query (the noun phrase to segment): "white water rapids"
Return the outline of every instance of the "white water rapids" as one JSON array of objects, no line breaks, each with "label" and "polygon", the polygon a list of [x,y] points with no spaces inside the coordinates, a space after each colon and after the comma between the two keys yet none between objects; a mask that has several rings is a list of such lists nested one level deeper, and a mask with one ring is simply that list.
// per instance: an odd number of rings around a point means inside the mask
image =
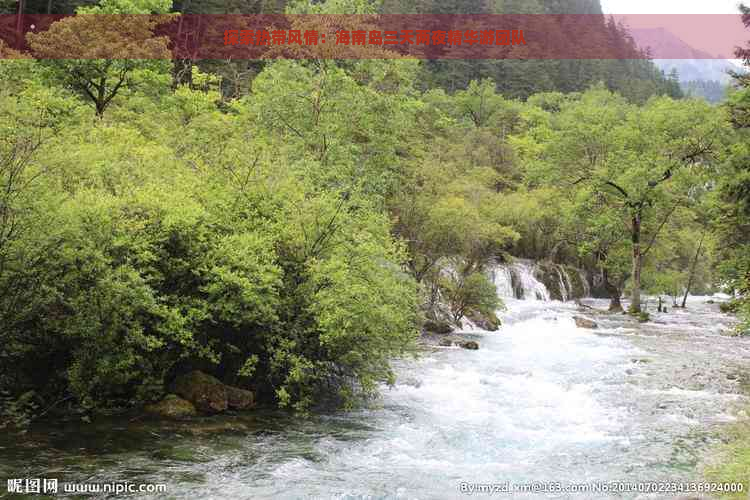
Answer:
[{"label": "white water rapids", "polygon": [[[750,341],[722,335],[732,321],[704,298],[692,297],[687,310],[653,315],[652,323],[640,324],[624,315],[588,315],[600,324],[598,331],[577,328],[572,317],[583,314],[571,303],[545,301],[538,282],[525,281],[530,300],[515,300],[509,274],[506,287],[500,271],[495,280],[507,303],[500,331],[469,334],[480,343],[480,351],[435,347],[418,359],[397,362],[398,382],[394,388],[383,388],[383,398],[374,408],[302,418],[273,413],[242,417],[214,417],[206,427],[227,423],[226,431],[203,433],[183,427],[154,428],[131,422],[113,430],[87,430],[74,448],[65,432],[43,438],[44,452],[19,453],[7,466],[23,466],[30,477],[54,477],[55,472],[94,481],[124,481],[168,483],[168,498],[265,499],[453,499],[466,497],[459,490],[460,483],[524,483],[538,481],[566,484],[600,481],[703,481],[698,468],[719,440],[725,424],[743,416],[742,378],[750,360]],[[563,494],[496,494],[501,498],[572,498]],[[589,493],[574,498],[662,498],[635,494],[612,495]],[[605,310],[607,301],[588,299],[587,303]],[[139,431],[148,437],[138,442],[132,436]]]}]

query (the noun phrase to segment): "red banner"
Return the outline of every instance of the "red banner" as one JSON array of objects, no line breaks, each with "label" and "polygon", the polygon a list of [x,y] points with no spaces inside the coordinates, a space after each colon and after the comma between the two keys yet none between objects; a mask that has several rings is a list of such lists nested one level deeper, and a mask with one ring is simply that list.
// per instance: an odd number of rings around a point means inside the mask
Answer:
[{"label": "red banner", "polygon": [[744,46],[750,36],[739,15],[534,15],[175,15],[158,16],[136,15],[86,15],[68,16],[46,15],[0,15],[0,58],[17,57],[89,59],[110,58],[159,59],[164,58],[189,59],[337,58],[341,59],[405,57],[423,59],[723,59],[732,57],[737,47]]}]

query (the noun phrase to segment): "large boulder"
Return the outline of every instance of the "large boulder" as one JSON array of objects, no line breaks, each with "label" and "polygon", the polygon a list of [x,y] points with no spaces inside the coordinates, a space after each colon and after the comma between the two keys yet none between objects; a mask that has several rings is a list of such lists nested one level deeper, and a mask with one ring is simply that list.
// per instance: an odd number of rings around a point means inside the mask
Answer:
[{"label": "large boulder", "polygon": [[197,411],[195,407],[192,403],[173,394],[168,394],[162,401],[144,406],[145,413],[160,417],[178,420],[188,418],[196,415]]},{"label": "large boulder", "polygon": [[240,410],[243,410],[251,408],[255,405],[254,394],[250,391],[231,386],[226,386],[228,398],[228,404],[229,408]]},{"label": "large boulder", "polygon": [[484,314],[476,311],[472,311],[467,314],[467,318],[475,325],[480,328],[487,331],[497,331],[500,325],[500,321],[494,313],[490,314]]},{"label": "large boulder", "polygon": [[423,329],[428,332],[439,334],[449,334],[453,331],[453,327],[448,321],[442,320],[427,320],[423,325]]},{"label": "large boulder", "polygon": [[598,328],[597,323],[590,319],[578,316],[574,316],[573,318],[577,327],[581,328],[594,329]]},{"label": "large boulder", "polygon": [[191,402],[198,410],[209,413],[213,413],[225,411],[229,405],[228,401],[229,397],[227,387],[216,378],[200,371],[195,370],[176,378],[171,387],[172,392]]},{"label": "large boulder", "polygon": [[461,348],[471,350],[478,350],[479,348],[479,344],[475,341],[470,340],[467,340],[463,341],[458,343],[458,344]]}]

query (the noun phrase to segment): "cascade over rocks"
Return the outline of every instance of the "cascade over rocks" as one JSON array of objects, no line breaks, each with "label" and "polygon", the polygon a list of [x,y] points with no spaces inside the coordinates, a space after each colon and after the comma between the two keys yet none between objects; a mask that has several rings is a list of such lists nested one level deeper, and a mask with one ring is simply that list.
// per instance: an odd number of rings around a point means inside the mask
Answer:
[{"label": "cascade over rocks", "polygon": [[510,263],[494,265],[490,271],[490,276],[497,288],[498,294],[501,298],[525,300],[554,300],[567,301],[589,296],[591,291],[588,280],[584,272],[573,267],[546,261],[542,262],[536,262],[524,259],[516,259]]}]

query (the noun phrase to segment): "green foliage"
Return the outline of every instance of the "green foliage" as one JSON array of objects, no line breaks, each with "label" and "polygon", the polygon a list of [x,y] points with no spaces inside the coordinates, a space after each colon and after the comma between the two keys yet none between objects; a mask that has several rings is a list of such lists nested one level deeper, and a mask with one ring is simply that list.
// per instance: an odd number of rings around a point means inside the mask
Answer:
[{"label": "green foliage", "polygon": [[[158,16],[123,16],[119,14],[164,14],[171,8],[171,0],[103,0],[99,5],[79,7],[77,16],[64,18],[54,23],[47,31],[27,34],[27,39],[35,57],[43,59],[51,80],[68,85],[93,104],[97,116],[101,117],[114,98],[123,90],[155,82],[154,74],[167,73],[168,65],[164,59],[171,57],[165,37],[154,37],[153,30],[158,22]],[[75,59],[70,58],[72,54],[77,55]]]},{"label": "green foliage", "polygon": [[442,291],[451,309],[454,323],[458,324],[465,315],[476,312],[486,316],[494,317],[495,312],[502,304],[498,297],[495,286],[484,274],[476,272],[472,273],[467,276],[454,272],[442,277],[440,283]]},{"label": "green foliage", "polygon": [[650,322],[650,314],[646,312],[640,312],[631,310],[630,313],[634,315],[640,323]]},{"label": "green foliage", "polygon": [[140,15],[153,14],[161,14],[168,13],[172,7],[172,0],[101,0],[97,5],[89,6],[83,5],[77,9],[77,14],[136,14]]},{"label": "green foliage", "polygon": [[12,397],[8,391],[0,391],[0,422],[0,430],[6,430],[17,431],[21,433],[25,433],[28,426],[37,413],[39,408],[35,400],[35,391],[28,391],[17,397]]},{"label": "green foliage", "polygon": [[[59,5],[83,14],[28,37],[35,54],[53,58],[57,50],[73,48],[91,57],[77,60],[7,61],[0,66],[0,240],[0,382],[7,419],[23,422],[47,402],[64,400],[85,408],[128,406],[161,397],[166,383],[185,369],[202,369],[230,383],[253,388],[263,401],[303,411],[330,401],[350,405],[394,379],[390,359],[412,352],[418,327],[426,318],[436,324],[476,316],[492,319],[501,304],[486,271],[508,254],[580,267],[601,275],[607,293],[616,298],[627,288],[674,296],[683,289],[708,290],[717,280],[739,296],[740,312],[748,310],[748,147],[741,128],[746,124],[747,91],[732,94],[726,111],[699,101],[651,96],[677,93],[648,61],[488,61],[335,60],[311,53],[308,60],[184,62],[180,68],[147,58],[164,56],[167,46],[152,34],[157,18],[112,30],[89,15],[164,14],[172,5],[162,0],[105,0]],[[336,13],[398,9],[466,12],[473,4],[342,1],[288,4],[288,12]],[[599,12],[595,1],[489,2],[482,11]],[[175,4],[180,12],[280,11],[284,2]],[[622,27],[607,26],[614,38],[625,36]],[[706,234],[705,249],[697,247],[697,234]],[[90,104],[101,119],[91,121]],[[632,262],[638,244],[642,260]]]},{"label": "green foliage", "polygon": [[560,109],[548,118],[539,120],[530,133],[543,147],[527,146],[531,164],[529,181],[536,184],[559,183],[567,188],[575,215],[568,241],[579,241],[578,252],[593,257],[608,276],[605,281],[615,294],[622,290],[626,279],[631,279],[632,306],[638,312],[644,264],[659,249],[660,235],[674,224],[676,209],[696,206],[715,167],[722,159],[722,144],[729,136],[724,118],[707,104],[696,100],[675,101],[669,98],[654,98],[643,106],[636,106],[602,88],[598,87],[556,105]]},{"label": "green foliage", "polygon": [[[738,75],[736,79],[737,90],[730,94],[726,106],[726,110],[736,135],[736,140],[730,147],[724,163],[718,173],[718,185],[717,194],[712,201],[712,226],[718,235],[720,243],[717,247],[718,269],[725,291],[735,296],[734,307],[742,321],[738,328],[739,333],[750,332],[750,148],[748,141],[750,130],[750,80],[745,76]],[[748,49],[739,49],[737,55],[745,60],[746,65],[750,60]],[[750,10],[742,6],[743,20],[749,20]]]},{"label": "green foliage", "polygon": [[[206,367],[225,380],[256,388],[263,397],[303,410],[339,395],[349,405],[360,395],[374,393],[379,382],[393,382],[389,359],[410,351],[417,329],[417,294],[415,282],[401,269],[405,258],[402,247],[391,237],[388,219],[354,185],[347,193],[323,188],[304,175],[316,167],[311,159],[298,163],[282,155],[271,157],[267,152],[273,137],[247,142],[242,125],[247,109],[231,116],[216,112],[212,96],[183,88],[163,99],[146,95],[115,105],[108,122],[90,122],[71,99],[56,101],[55,92],[39,88],[27,96],[4,94],[3,148],[25,148],[32,136],[46,139],[27,153],[24,173],[39,184],[20,184],[13,202],[15,222],[5,229],[2,252],[0,317],[3,365],[15,368],[0,375],[1,386],[16,391],[37,388],[42,401],[70,394],[78,405],[88,408],[130,405],[159,397],[174,371],[185,365]],[[294,156],[306,147],[287,149]]]}]

